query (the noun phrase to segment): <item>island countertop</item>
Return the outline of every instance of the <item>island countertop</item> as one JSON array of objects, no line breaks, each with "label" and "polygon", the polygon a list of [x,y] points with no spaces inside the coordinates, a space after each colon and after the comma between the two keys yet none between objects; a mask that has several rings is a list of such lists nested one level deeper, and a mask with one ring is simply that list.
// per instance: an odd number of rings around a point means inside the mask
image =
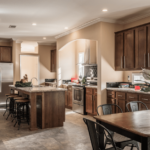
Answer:
[{"label": "island countertop", "polygon": [[9,87],[14,89],[27,92],[31,93],[32,92],[45,92],[58,91],[65,91],[68,89],[63,88],[59,88],[46,86],[42,87],[16,87],[13,85],[9,85]]}]

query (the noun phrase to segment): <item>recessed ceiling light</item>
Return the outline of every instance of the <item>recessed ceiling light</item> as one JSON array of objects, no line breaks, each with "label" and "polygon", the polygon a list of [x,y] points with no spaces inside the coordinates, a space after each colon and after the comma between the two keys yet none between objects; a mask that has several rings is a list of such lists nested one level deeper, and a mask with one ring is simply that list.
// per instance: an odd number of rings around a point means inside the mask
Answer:
[{"label": "recessed ceiling light", "polygon": [[108,9],[103,9],[103,12],[106,12],[107,10]]},{"label": "recessed ceiling light", "polygon": [[69,27],[65,27],[66,31],[68,28]]},{"label": "recessed ceiling light", "polygon": [[43,37],[44,41],[46,38],[47,37]]},{"label": "recessed ceiling light", "polygon": [[36,23],[32,23],[33,27],[34,26],[38,25]]}]

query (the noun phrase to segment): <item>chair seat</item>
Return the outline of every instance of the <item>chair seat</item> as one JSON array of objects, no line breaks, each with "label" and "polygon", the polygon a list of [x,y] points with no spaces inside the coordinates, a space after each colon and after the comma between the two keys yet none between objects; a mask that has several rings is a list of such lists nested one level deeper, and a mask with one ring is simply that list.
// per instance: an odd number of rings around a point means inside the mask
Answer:
[{"label": "chair seat", "polygon": [[131,139],[117,133],[114,133],[114,134],[113,138],[115,142],[121,142],[131,140]]},{"label": "chair seat", "polygon": [[8,98],[12,98],[19,97],[18,95],[10,95],[12,96],[8,96]]}]

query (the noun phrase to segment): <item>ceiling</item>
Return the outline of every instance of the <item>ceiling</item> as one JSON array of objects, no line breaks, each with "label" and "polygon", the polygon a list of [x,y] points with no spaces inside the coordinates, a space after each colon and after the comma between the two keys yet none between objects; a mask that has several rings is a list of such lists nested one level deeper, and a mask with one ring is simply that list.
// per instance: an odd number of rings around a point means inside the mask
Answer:
[{"label": "ceiling", "polygon": [[[63,28],[67,26],[70,30],[93,20],[97,18],[110,19],[115,20],[124,21],[134,15],[145,12],[150,14],[149,10],[150,6],[150,0],[23,0],[0,0],[0,38],[11,38],[18,41],[23,41],[21,40],[30,41],[34,41],[46,43],[55,43],[55,36],[67,31]],[[10,25],[16,25],[17,27],[15,29],[7,27]],[[101,10],[105,8],[109,10],[106,13]],[[36,23],[37,25],[33,27],[32,23]],[[47,37],[44,41],[43,37]]]}]

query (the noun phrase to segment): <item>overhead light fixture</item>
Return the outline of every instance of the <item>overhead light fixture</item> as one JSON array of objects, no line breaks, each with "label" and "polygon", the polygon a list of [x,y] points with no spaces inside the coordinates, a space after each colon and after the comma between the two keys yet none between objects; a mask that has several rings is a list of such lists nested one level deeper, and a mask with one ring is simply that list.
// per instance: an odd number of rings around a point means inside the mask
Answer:
[{"label": "overhead light fixture", "polygon": [[36,23],[32,23],[33,27],[34,26],[38,25]]},{"label": "overhead light fixture", "polygon": [[69,27],[65,27],[66,31],[68,28]]},{"label": "overhead light fixture", "polygon": [[46,38],[47,37],[43,37],[44,41]]},{"label": "overhead light fixture", "polygon": [[103,12],[106,12],[107,10],[108,9],[103,9]]}]

